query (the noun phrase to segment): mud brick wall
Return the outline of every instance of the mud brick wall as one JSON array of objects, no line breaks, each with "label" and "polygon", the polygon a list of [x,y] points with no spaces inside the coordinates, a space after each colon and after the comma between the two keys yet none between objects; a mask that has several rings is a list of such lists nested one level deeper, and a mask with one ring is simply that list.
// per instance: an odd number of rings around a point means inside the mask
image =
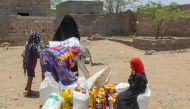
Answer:
[{"label": "mud brick wall", "polygon": [[9,21],[10,19],[9,28],[9,35],[4,39],[7,40],[14,45],[21,45],[23,44],[27,41],[28,37],[31,32],[31,31],[35,31],[40,32],[42,36],[42,40],[45,41],[51,40],[55,31],[55,17],[43,17],[25,16],[10,16]]}]

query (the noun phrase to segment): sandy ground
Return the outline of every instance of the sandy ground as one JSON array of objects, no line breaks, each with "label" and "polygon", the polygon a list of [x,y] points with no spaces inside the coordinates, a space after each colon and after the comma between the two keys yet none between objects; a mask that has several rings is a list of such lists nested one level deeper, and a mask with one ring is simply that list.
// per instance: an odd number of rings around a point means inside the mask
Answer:
[{"label": "sandy ground", "polygon": [[[190,92],[189,94],[190,86],[190,81],[189,77],[190,73],[190,48],[184,51],[179,53],[175,52],[158,52],[153,55],[143,55],[144,51],[139,50],[122,44],[106,40],[101,40],[103,41],[84,42],[90,49],[93,57],[93,61],[97,63],[101,62],[107,64],[105,65],[93,66],[87,65],[91,75],[102,68],[107,65],[111,66],[113,71],[110,82],[111,83],[127,82],[128,77],[130,73],[130,69],[129,60],[133,57],[140,57],[143,61],[145,65],[146,73],[147,74],[152,94],[149,105],[150,109],[189,109],[190,105]],[[0,48],[0,105],[0,109],[39,109],[40,103],[39,98],[25,98],[23,94],[26,83],[26,78],[23,73],[22,64],[21,51],[22,53],[22,47],[12,47],[7,50],[3,49],[5,48]],[[32,89],[38,91],[39,86],[41,82],[41,70],[38,63],[36,71],[36,78],[34,79]]]}]

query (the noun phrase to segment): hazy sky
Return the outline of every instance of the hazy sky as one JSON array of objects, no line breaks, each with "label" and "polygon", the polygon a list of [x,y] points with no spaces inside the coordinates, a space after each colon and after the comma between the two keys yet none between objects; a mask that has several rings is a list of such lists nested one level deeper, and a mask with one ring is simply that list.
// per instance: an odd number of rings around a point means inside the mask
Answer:
[{"label": "hazy sky", "polygon": [[165,4],[169,4],[173,2],[180,4],[190,4],[190,0],[139,0],[144,2],[143,3],[143,4],[148,3],[150,1],[157,2],[161,1],[161,3]]},{"label": "hazy sky", "polygon": [[[169,4],[173,2],[180,4],[190,4],[190,0],[139,0],[139,4],[140,2],[144,2],[142,3],[145,4],[149,2],[150,1],[157,2],[161,1],[161,3],[165,4]],[[75,1],[95,1],[93,0],[72,0]],[[61,0],[64,1],[73,1],[71,0]],[[105,0],[100,0],[103,1]]]}]

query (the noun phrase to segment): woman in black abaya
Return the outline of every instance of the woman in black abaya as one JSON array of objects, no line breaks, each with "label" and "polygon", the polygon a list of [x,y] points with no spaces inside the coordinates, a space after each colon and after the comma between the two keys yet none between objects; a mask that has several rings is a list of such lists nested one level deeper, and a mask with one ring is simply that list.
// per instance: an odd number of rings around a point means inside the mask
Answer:
[{"label": "woman in black abaya", "polygon": [[[79,39],[80,41],[80,33],[79,33],[77,24],[74,19],[71,15],[65,15],[55,34],[53,38],[53,41],[63,41],[72,37],[75,37]],[[74,76],[78,76],[78,67],[76,63],[75,65],[71,70],[72,72],[76,72],[76,75]]]}]

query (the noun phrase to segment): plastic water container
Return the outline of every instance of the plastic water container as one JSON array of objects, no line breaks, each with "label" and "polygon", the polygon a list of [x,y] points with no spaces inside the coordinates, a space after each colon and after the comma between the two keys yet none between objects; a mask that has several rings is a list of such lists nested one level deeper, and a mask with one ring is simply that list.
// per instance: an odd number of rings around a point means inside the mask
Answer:
[{"label": "plastic water container", "polygon": [[149,99],[151,95],[151,91],[148,86],[147,84],[147,87],[145,91],[145,93],[143,93],[139,95],[138,94],[137,100],[139,107],[139,109],[148,109]]}]

